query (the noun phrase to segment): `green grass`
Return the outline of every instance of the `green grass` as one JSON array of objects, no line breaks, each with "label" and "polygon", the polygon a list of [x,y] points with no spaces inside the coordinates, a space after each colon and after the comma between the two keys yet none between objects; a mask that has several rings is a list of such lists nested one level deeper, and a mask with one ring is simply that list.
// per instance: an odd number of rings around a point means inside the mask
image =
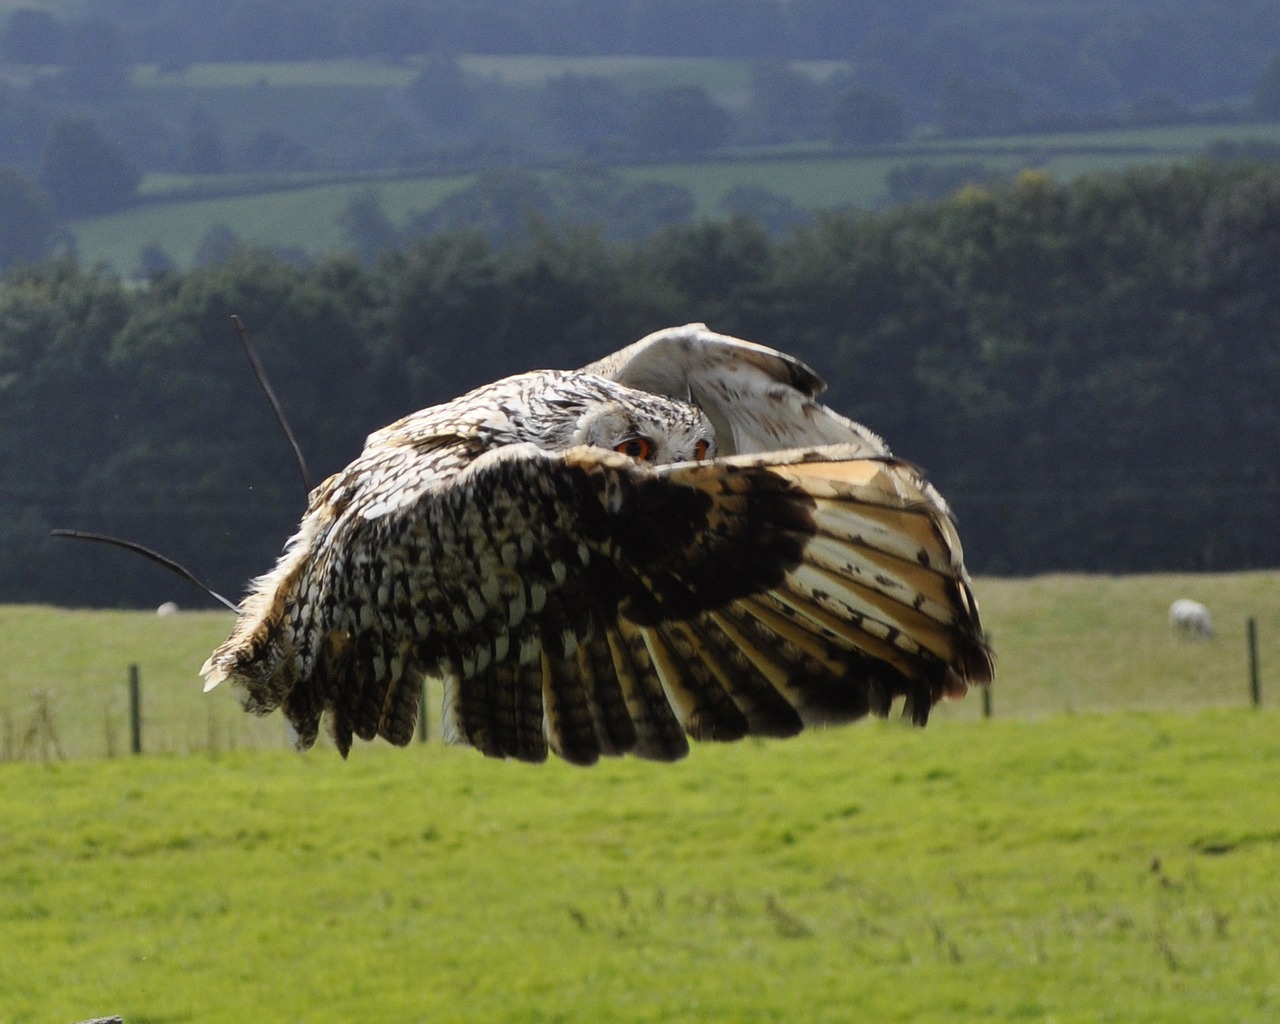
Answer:
[{"label": "green grass", "polygon": [[143,703],[143,740],[148,752],[167,753],[252,746],[283,746],[283,728],[278,720],[261,720],[244,715],[229,693],[202,694],[197,669],[229,631],[232,617],[226,612],[185,613],[167,618],[140,612],[71,610],[34,606],[0,606],[0,756],[35,757],[53,753],[47,732],[40,727],[43,707],[51,709],[59,749],[68,757],[97,757],[129,750],[129,665],[138,665]]},{"label": "green grass", "polygon": [[[1250,700],[1246,624],[1250,616],[1256,620],[1264,701],[1280,706],[1280,571],[1250,573],[1133,575],[1129,576],[1055,575],[1023,579],[980,579],[975,583],[984,618],[997,652],[997,677],[992,696],[996,714],[1023,717],[1094,711],[1182,709],[1240,706]],[[1188,641],[1171,636],[1167,626],[1168,604],[1182,596],[1205,602],[1214,617],[1216,637],[1206,642]],[[977,715],[977,700],[943,707],[943,714]]]},{"label": "green grass", "polygon": [[[715,101],[739,108],[744,102],[750,76],[750,62],[731,58],[635,56],[621,55],[581,57],[559,57],[535,55],[485,56],[472,54],[461,59],[463,69],[476,75],[514,85],[538,86],[551,79],[567,74],[608,78],[627,92],[688,85],[700,85]],[[828,64],[847,67],[843,62],[817,62],[810,73],[821,74]]]},{"label": "green grass", "polygon": [[[336,219],[340,211],[366,186],[347,184],[300,188],[242,197],[154,203],[123,212],[79,221],[73,227],[80,259],[86,265],[105,263],[126,276],[137,270],[142,247],[156,243],[182,267],[191,266],[202,238],[215,225],[225,225],[247,242],[278,247],[295,247],[314,255],[340,248],[344,240]],[[469,176],[380,183],[377,187],[389,216],[403,222],[410,211],[429,209],[470,180]]]},{"label": "green grass", "polygon": [[[518,86],[539,86],[548,80],[567,74],[608,78],[621,87],[632,90],[691,84],[700,85],[720,100],[737,98],[749,85],[749,62],[730,58],[674,57],[613,55],[584,57],[529,55],[464,55],[458,60],[463,70],[476,77]],[[289,88],[303,86],[366,88],[406,88],[420,70],[424,59],[412,58],[401,61],[374,59],[343,59],[277,62],[231,62],[195,64],[179,71],[166,71],[152,65],[137,66],[131,78],[140,88],[165,90],[178,86],[193,89]],[[849,65],[839,61],[809,61],[799,65],[815,77],[825,77]]]},{"label": "green grass", "polygon": [[1183,155],[1199,151],[1219,141],[1239,142],[1254,141],[1271,143],[1280,142],[1280,122],[1229,124],[1192,124],[1045,135],[1011,135],[972,140],[939,140],[929,144],[945,151],[973,144],[982,149],[1041,150],[1050,151],[1108,150],[1118,152],[1123,150],[1144,149],[1156,154]]},{"label": "green grass", "polygon": [[[231,625],[227,613],[142,614],[0,607],[0,709],[17,728],[29,718],[31,689],[54,689],[55,720],[75,760],[0,765],[0,1024],[33,1024],[121,1012],[127,1022],[276,1020],[777,1022],[874,1021],[1265,1022],[1280,1013],[1280,808],[1278,712],[1245,707],[1243,622],[1258,619],[1264,685],[1280,664],[1280,572],[1218,575],[980,579],[976,587],[999,654],[994,719],[980,720],[977,699],[946,707],[925,731],[879,721],[780,741],[699,746],[678,766],[615,760],[590,770],[500,763],[435,743],[400,750],[364,744],[345,763],[329,748],[299,756],[284,750],[278,720],[248,720],[222,691],[202,696],[194,670]],[[149,750],[170,752],[102,760],[104,715],[114,715],[122,747],[126,665],[142,665]],[[1212,642],[1175,641],[1164,618],[1175,596],[1196,596],[1213,609],[1220,633]]]},{"label": "green grass", "polygon": [[0,766],[0,1022],[70,1021],[114,1011],[129,1021],[563,1021],[849,1021],[936,1021],[1179,1022],[1272,1020],[1280,1009],[1280,897],[1274,885],[1280,842],[1276,714],[1238,711],[947,723],[922,733],[889,723],[812,734],[787,742],[700,748],[677,767],[620,761],[588,770],[502,764],[439,746],[357,750],[346,764],[329,751]]},{"label": "green grass", "polygon": [[787,198],[802,209],[815,210],[845,206],[871,206],[884,192],[886,173],[902,159],[882,157],[851,158],[827,155],[798,155],[785,159],[747,159],[735,161],[654,165],[620,169],[623,176],[634,181],[661,181],[688,188],[696,200],[699,216],[719,216],[718,202],[728,189],[742,185],[759,185]]}]

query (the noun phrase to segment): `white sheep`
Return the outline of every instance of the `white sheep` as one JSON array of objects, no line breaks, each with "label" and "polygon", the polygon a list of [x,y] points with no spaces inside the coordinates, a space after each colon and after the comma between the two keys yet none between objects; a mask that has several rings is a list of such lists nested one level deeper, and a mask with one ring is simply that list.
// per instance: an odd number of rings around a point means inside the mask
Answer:
[{"label": "white sheep", "polygon": [[1196,601],[1184,598],[1176,600],[1169,607],[1169,627],[1174,633],[1186,637],[1198,639],[1213,637],[1214,633],[1211,616],[1206,606]]}]

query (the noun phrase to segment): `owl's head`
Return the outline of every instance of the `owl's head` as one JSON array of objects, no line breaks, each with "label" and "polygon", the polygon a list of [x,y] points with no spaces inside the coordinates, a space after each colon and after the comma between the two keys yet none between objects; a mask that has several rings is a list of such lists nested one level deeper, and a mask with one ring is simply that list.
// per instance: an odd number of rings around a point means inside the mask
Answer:
[{"label": "owl's head", "polygon": [[711,423],[699,409],[691,404],[629,388],[606,379],[578,374],[569,389],[557,388],[543,396],[545,407],[538,421],[545,432],[534,440],[547,448],[560,449],[582,445],[617,451],[644,462],[658,464],[703,460],[716,454],[715,432]]}]

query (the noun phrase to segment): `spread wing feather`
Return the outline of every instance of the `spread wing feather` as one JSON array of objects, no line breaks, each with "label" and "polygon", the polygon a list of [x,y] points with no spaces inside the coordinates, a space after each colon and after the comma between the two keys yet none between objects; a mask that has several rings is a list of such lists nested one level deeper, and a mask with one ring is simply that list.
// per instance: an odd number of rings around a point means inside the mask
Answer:
[{"label": "spread wing feather", "polygon": [[687,754],[688,742],[685,733],[665,695],[661,680],[649,657],[642,629],[625,620],[619,619],[605,631],[617,679],[627,711],[635,730],[635,743],[631,750],[636,755],[656,760],[675,760]]},{"label": "spread wing feather", "polygon": [[887,455],[890,451],[881,438],[862,425],[839,414],[816,400],[827,385],[809,366],[784,352],[709,330],[704,324],[696,323],[658,331],[583,369],[636,389],[692,402],[704,411],[715,427],[721,454],[756,453],[830,444],[853,445],[861,455]]},{"label": "spread wing feather", "polygon": [[[790,735],[807,725],[886,713],[900,697],[912,719],[922,722],[937,699],[990,678],[991,662],[949,514],[910,466],[885,457],[865,458],[861,442],[652,468],[596,448],[553,453],[522,444],[493,452],[414,500],[389,502],[338,481],[342,502],[315,501],[299,535],[327,535],[323,559],[296,541],[246,604],[240,625],[205,667],[210,685],[229,677],[248,708],[263,713],[282,705],[306,746],[314,740],[322,711],[344,754],[356,736],[405,743],[412,737],[422,674],[444,680],[446,734],[493,756],[542,761],[549,750],[577,764],[624,753],[669,761],[687,752],[688,738],[730,740],[749,735]],[[311,620],[324,609],[327,629]]]}]

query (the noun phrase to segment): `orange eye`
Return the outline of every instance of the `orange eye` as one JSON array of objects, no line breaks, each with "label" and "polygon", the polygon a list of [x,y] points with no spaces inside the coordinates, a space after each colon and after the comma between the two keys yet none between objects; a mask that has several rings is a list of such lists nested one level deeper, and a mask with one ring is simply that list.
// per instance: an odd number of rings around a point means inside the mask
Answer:
[{"label": "orange eye", "polygon": [[626,440],[616,446],[614,450],[637,460],[646,461],[653,457],[653,444],[649,439],[637,436]]},{"label": "orange eye", "polygon": [[694,458],[698,461],[704,460],[707,456],[710,449],[710,441],[700,439],[695,443],[694,452]]}]

